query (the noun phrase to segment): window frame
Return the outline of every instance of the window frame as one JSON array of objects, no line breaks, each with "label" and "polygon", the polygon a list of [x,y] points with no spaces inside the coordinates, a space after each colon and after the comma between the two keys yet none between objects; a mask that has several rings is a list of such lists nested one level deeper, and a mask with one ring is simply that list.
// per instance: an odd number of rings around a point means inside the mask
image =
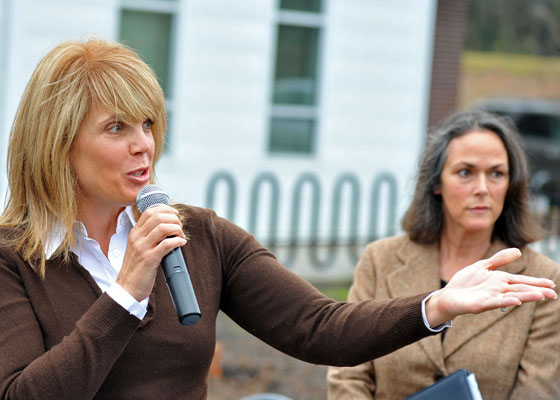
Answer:
[{"label": "window frame", "polygon": [[[289,156],[309,158],[317,154],[318,133],[321,126],[320,115],[321,99],[323,54],[326,29],[326,18],[327,0],[323,0],[320,11],[305,11],[281,9],[279,0],[276,5],[276,10],[274,22],[272,40],[273,46],[271,66],[270,93],[269,99],[270,109],[267,122],[267,128],[266,153],[270,156]],[[274,104],[274,96],[276,68],[277,61],[276,57],[278,46],[278,36],[280,25],[313,28],[317,29],[317,44],[315,84],[315,101],[314,105],[286,104]],[[313,121],[313,128],[311,134],[311,150],[307,152],[274,150],[270,148],[273,119],[304,119]]]},{"label": "window frame", "polygon": [[170,15],[170,34],[167,87],[168,91],[165,95],[166,108],[167,112],[167,129],[164,149],[162,155],[164,156],[172,153],[174,136],[172,135],[173,129],[173,115],[175,111],[175,104],[176,88],[175,81],[177,64],[176,60],[176,56],[178,33],[178,17],[180,2],[182,0],[120,0],[117,12],[118,12],[116,31],[117,40],[121,40],[118,36],[120,32],[122,23],[121,14],[123,10],[138,11],[143,12],[165,14]]}]

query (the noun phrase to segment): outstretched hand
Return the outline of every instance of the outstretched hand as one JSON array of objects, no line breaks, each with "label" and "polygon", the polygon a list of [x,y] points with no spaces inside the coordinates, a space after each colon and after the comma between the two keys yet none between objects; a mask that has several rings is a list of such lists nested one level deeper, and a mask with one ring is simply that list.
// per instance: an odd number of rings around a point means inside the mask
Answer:
[{"label": "outstretched hand", "polygon": [[431,327],[435,327],[460,315],[470,313],[479,313],[496,308],[520,305],[525,302],[538,301],[546,298],[551,299],[557,298],[557,294],[552,288],[556,287],[553,281],[543,278],[538,278],[498,271],[495,269],[516,260],[521,256],[521,252],[515,248],[509,248],[498,252],[488,259],[481,260],[458,271],[444,288],[435,292],[426,303],[426,315]]}]

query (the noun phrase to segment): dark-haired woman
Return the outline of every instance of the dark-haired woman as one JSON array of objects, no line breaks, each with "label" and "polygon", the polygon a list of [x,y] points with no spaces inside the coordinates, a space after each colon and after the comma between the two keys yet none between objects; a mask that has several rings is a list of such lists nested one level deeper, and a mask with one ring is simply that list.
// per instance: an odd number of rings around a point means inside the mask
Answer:
[{"label": "dark-haired woman", "polygon": [[[523,254],[521,258],[505,268],[508,272],[547,277],[558,283],[560,279],[560,266],[527,246],[538,238],[539,228],[530,215],[528,204],[528,175],[526,158],[514,128],[504,120],[483,111],[471,110],[455,114],[430,133],[420,163],[414,198],[403,220],[404,235],[380,240],[369,245],[357,267],[348,300],[388,299],[437,289],[445,285],[463,266],[509,246],[519,247]],[[331,368],[328,373],[329,399],[403,399],[460,368],[466,369],[474,373],[484,400],[513,399],[560,399],[560,303],[545,301],[490,312],[478,317],[466,315],[454,319],[452,328],[443,335],[427,338],[381,358],[350,368]]]}]

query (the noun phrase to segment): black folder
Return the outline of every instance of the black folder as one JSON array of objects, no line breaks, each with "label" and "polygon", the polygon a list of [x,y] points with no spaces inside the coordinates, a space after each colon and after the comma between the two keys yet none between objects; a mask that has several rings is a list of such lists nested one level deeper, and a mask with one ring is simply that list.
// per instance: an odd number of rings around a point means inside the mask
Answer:
[{"label": "black folder", "polygon": [[464,369],[460,369],[439,380],[432,385],[407,398],[407,400],[482,400],[482,398],[474,374]]}]

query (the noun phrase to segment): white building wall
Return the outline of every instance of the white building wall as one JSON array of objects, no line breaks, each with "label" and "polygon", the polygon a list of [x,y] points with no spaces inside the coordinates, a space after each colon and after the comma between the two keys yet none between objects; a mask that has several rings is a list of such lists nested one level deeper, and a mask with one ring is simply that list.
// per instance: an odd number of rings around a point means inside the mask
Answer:
[{"label": "white building wall", "polygon": [[[407,204],[410,184],[424,132],[427,112],[433,17],[436,2],[429,0],[388,2],[364,0],[328,1],[323,54],[319,128],[316,154],[312,156],[271,156],[266,150],[275,44],[274,37],[276,12],[274,2],[235,2],[215,0],[211,2],[186,2],[181,14],[181,33],[178,46],[176,80],[180,95],[175,100],[174,126],[172,133],[172,151],[160,163],[158,176],[163,185],[172,187],[175,199],[204,205],[205,186],[213,173],[220,170],[231,171],[238,185],[237,223],[247,226],[250,188],[255,177],[263,171],[271,171],[281,178],[282,195],[281,210],[282,231],[287,232],[293,183],[301,173],[308,171],[319,175],[324,190],[323,203],[330,203],[332,184],[343,171],[358,175],[362,184],[362,216],[366,216],[371,183],[377,172],[388,171],[396,175],[399,185],[399,216]],[[328,228],[328,209],[324,207],[321,227]]]},{"label": "white building wall", "polygon": [[[158,168],[158,177],[163,185],[174,188],[173,197],[177,200],[199,205],[204,204],[204,189],[209,178],[217,170],[226,169],[232,172],[241,183],[248,183],[256,171],[266,167],[265,143],[270,79],[272,19],[273,5],[271,1],[242,1],[215,0],[211,1],[185,1],[179,13],[179,29],[174,76],[177,91],[174,100],[173,125],[170,140],[172,144],[169,154],[165,155]],[[244,185],[239,193],[245,195]],[[243,198],[237,202],[243,204]]]},{"label": "white building wall", "polygon": [[[354,173],[361,183],[360,231],[364,236],[368,229],[370,194],[374,178],[381,172],[387,171],[394,175],[398,183],[397,215],[399,219],[409,202],[418,154],[422,145],[427,117],[432,39],[436,0],[327,0],[321,52],[319,112],[316,151],[312,156],[271,156],[267,149],[278,6],[275,0],[178,0],[173,61],[170,148],[158,165],[158,179],[176,201],[205,206],[206,185],[215,172],[225,170],[233,175],[237,183],[236,222],[247,229],[249,214],[249,193],[255,177],[264,171],[273,173],[281,180],[280,239],[288,239],[292,186],[303,172],[312,172],[318,176],[322,184],[321,233],[325,236],[330,226],[330,205],[334,181],[343,173]],[[36,64],[45,53],[61,41],[95,35],[116,39],[118,32],[119,0],[0,0],[0,21],[6,20],[6,9],[11,13],[7,46],[10,51],[1,53],[0,68],[5,67],[7,79],[0,79],[0,88],[5,94],[0,113],[1,135],[0,162],[5,165],[5,151],[9,127],[23,89]],[[268,225],[268,206],[261,206],[257,236],[264,238]],[[226,201],[219,201],[215,208],[219,214],[224,214]],[[303,232],[307,231],[309,216],[302,215]],[[2,167],[1,192],[6,190],[5,172]],[[342,234],[348,229],[344,219],[341,224]],[[352,264],[347,262],[345,273],[352,272]],[[383,203],[381,218],[386,214],[387,204]]]}]

